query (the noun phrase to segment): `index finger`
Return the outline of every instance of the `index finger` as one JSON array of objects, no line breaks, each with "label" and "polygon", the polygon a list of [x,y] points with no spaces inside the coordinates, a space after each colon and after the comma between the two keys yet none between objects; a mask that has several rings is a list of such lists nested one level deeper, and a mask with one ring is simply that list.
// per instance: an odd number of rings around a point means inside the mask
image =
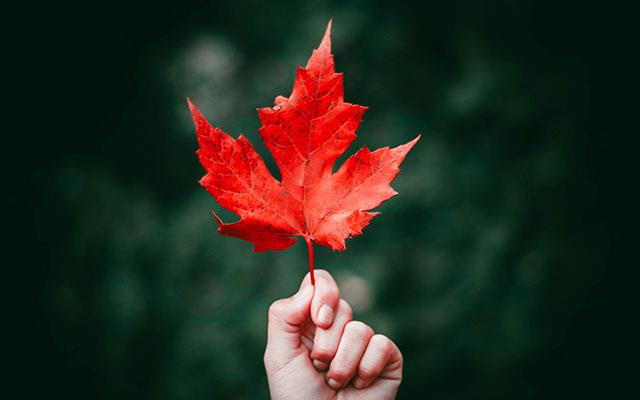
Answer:
[{"label": "index finger", "polygon": [[[325,329],[330,327],[334,320],[340,297],[340,293],[337,284],[331,274],[325,270],[321,269],[315,269],[315,290],[311,305],[311,319],[315,325]],[[310,277],[308,272],[300,286],[310,284]]]}]

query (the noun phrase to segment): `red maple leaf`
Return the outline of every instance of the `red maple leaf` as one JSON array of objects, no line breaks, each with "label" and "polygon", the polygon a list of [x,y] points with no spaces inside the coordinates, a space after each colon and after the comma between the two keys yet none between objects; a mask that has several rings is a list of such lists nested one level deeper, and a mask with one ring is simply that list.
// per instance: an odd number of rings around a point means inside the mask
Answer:
[{"label": "red maple leaf", "polygon": [[188,102],[194,120],[199,146],[197,154],[206,174],[199,182],[222,206],[241,217],[238,222],[226,224],[214,213],[221,234],[246,240],[254,244],[254,252],[287,249],[297,240],[295,236],[302,236],[308,245],[311,279],[313,283],[313,242],[337,250],[345,250],[345,239],[362,234],[363,229],[378,212],[370,211],[397,193],[389,184],[399,172],[399,166],[420,136],[405,144],[394,148],[384,147],[372,152],[365,146],[346,160],[336,172],[331,172],[336,159],[345,152],[356,137],[355,133],[367,108],[343,101],[343,75],[335,72],[330,40],[331,20],[319,48],[314,50],[305,68],[298,67],[292,93],[288,98],[278,96],[273,107],[260,108],[258,112],[262,125],[258,133],[273,156],[282,176],[282,182],[275,179],[249,141],[242,134],[235,140],[220,129],[212,127],[188,98]]}]

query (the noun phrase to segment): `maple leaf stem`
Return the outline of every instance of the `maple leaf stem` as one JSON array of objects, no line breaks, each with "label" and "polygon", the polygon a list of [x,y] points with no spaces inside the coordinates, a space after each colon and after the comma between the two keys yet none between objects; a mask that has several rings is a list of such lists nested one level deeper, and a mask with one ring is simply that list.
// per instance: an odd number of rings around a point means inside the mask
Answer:
[{"label": "maple leaf stem", "polygon": [[310,279],[312,285],[315,285],[314,266],[313,244],[312,240],[309,238],[305,238],[308,250],[309,260]]}]

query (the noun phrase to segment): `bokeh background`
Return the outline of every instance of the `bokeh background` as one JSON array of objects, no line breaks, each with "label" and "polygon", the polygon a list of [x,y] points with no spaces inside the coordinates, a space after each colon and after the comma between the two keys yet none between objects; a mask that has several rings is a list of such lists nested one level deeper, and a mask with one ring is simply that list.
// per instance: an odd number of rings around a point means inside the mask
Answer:
[{"label": "bokeh background", "polygon": [[37,247],[30,279],[35,291],[27,302],[35,313],[27,328],[38,338],[28,346],[26,366],[35,377],[24,389],[91,399],[268,399],[262,360],[268,304],[293,292],[308,268],[303,242],[284,252],[251,253],[251,244],[217,235],[211,209],[231,219],[197,183],[203,172],[195,156],[196,140],[185,99],[189,95],[211,121],[235,136],[244,132],[277,175],[274,164],[258,135],[257,107],[271,105],[276,95],[289,95],[297,65],[304,65],[333,17],[333,45],[337,69],[345,74],[345,100],[370,107],[347,156],[364,144],[372,148],[403,143],[422,132],[423,138],[409,155],[393,187],[401,194],[379,208],[382,214],[340,254],[317,248],[317,264],[333,273],[359,318],[395,340],[405,355],[405,376],[400,399],[528,399],[606,397],[621,387],[615,357],[626,349],[617,320],[613,245],[620,239],[611,212],[619,206],[609,174],[616,169],[611,123],[604,114],[618,107],[602,74],[615,75],[617,41],[609,28],[617,24],[600,6],[542,1],[441,2],[331,1],[305,2],[277,1],[196,1],[55,6],[42,33],[44,44],[31,67],[47,75],[49,103],[32,93],[26,136],[39,138],[29,153],[30,170],[21,183],[35,194],[19,201],[30,209],[27,225]]}]

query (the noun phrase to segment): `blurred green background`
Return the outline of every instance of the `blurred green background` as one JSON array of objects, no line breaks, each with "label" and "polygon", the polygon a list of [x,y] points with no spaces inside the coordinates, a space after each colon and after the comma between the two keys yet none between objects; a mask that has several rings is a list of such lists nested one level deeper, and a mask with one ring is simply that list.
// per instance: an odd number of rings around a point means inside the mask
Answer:
[{"label": "blurred green background", "polygon": [[372,148],[403,143],[422,132],[424,138],[409,155],[393,187],[401,194],[378,208],[383,213],[341,254],[317,248],[317,264],[334,274],[357,317],[396,340],[405,357],[405,376],[400,399],[522,399],[573,398],[611,395],[619,386],[614,356],[625,348],[617,336],[615,288],[611,270],[617,236],[609,211],[618,205],[608,174],[615,171],[611,126],[603,114],[617,107],[601,74],[614,74],[616,43],[607,11],[595,5],[531,1],[478,2],[286,1],[114,3],[52,6],[34,68],[47,75],[48,103],[34,93],[29,107],[39,116],[28,122],[39,142],[30,152],[31,170],[23,182],[38,194],[22,200],[30,209],[28,225],[37,248],[30,277],[36,293],[28,301],[35,314],[27,328],[36,336],[23,363],[37,379],[24,389],[94,399],[266,399],[268,394],[262,362],[268,304],[292,293],[308,269],[303,242],[284,252],[251,253],[251,244],[218,235],[210,210],[223,211],[197,183],[203,172],[195,156],[196,140],[185,99],[189,95],[211,122],[235,136],[244,132],[275,172],[274,164],[258,135],[257,107],[271,105],[275,96],[290,94],[297,64],[303,65],[320,40],[328,19],[334,18],[333,44],[337,70],[345,73],[345,100],[370,107],[348,156],[364,144]]}]

